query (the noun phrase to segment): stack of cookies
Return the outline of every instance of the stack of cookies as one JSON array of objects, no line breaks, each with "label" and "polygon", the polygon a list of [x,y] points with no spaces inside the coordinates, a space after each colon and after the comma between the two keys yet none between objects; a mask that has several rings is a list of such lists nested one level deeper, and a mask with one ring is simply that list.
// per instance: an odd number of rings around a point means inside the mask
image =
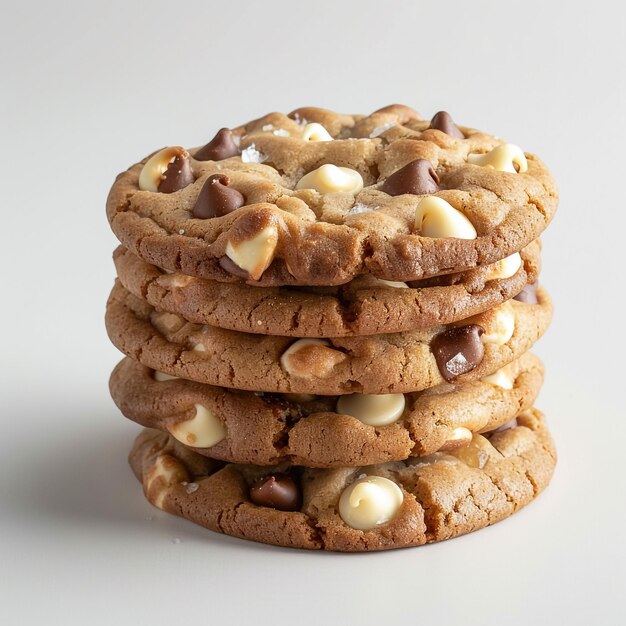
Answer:
[{"label": "stack of cookies", "polygon": [[202,148],[165,147],[118,176],[106,203],[110,225],[122,244],[114,253],[118,278],[108,302],[106,320],[110,339],[127,356],[111,374],[110,391],[122,414],[145,427],[132,448],[129,461],[151,504],[219,532],[281,546],[344,551],[366,551],[418,545],[457,536],[500,521],[531,501],[550,482],[556,453],[543,416],[533,405],[543,380],[543,365],[529,351],[546,329],[553,313],[549,296],[537,282],[540,269],[540,237],[559,204],[554,181],[538,157],[488,134],[455,124],[448,112],[439,112],[429,121],[407,106],[391,105],[368,115],[345,115],[309,106],[286,114],[272,113],[233,129],[223,128]]}]

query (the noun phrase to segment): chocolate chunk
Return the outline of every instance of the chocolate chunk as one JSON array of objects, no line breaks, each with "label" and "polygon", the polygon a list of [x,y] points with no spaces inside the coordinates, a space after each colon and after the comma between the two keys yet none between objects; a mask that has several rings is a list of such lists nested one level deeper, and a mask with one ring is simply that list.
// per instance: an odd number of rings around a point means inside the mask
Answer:
[{"label": "chocolate chunk", "polygon": [[194,217],[203,219],[226,215],[236,210],[245,204],[245,198],[240,192],[230,186],[230,180],[227,176],[220,174],[210,175],[201,190],[192,211]]},{"label": "chocolate chunk", "polygon": [[439,130],[453,137],[462,139],[466,137],[454,122],[450,114],[445,111],[440,111],[431,119],[430,128]]},{"label": "chocolate chunk", "polygon": [[210,160],[217,161],[239,155],[240,151],[235,142],[231,131],[227,128],[221,128],[212,140],[196,152],[194,158],[199,161],[206,161]]},{"label": "chocolate chunk", "polygon": [[537,292],[538,282],[534,282],[536,283],[528,284],[513,298],[516,300],[528,304],[537,304],[538,300],[536,292]]},{"label": "chocolate chunk", "polygon": [[449,329],[436,336],[431,342],[430,346],[441,374],[446,381],[451,382],[459,376],[472,370],[480,364],[484,355],[484,347],[480,338],[485,331],[480,325],[471,324],[466,326]]},{"label": "chocolate chunk", "polygon": [[227,272],[242,279],[246,280],[250,280],[251,278],[250,274],[245,270],[236,265],[228,256],[223,256],[219,258],[219,265]]},{"label": "chocolate chunk", "polygon": [[250,500],[258,505],[276,509],[283,511],[295,511],[299,509],[301,500],[300,493],[298,487],[292,478],[284,474],[276,474],[262,478],[251,486],[249,493]]},{"label": "chocolate chunk", "polygon": [[439,178],[428,160],[418,159],[409,163],[389,176],[381,188],[382,191],[392,196],[404,194],[413,194],[420,195],[433,193],[439,190]]},{"label": "chocolate chunk", "polygon": [[188,153],[184,151],[173,159],[169,164],[163,175],[158,187],[158,191],[162,193],[172,193],[185,187],[194,182],[194,178],[190,162]]}]

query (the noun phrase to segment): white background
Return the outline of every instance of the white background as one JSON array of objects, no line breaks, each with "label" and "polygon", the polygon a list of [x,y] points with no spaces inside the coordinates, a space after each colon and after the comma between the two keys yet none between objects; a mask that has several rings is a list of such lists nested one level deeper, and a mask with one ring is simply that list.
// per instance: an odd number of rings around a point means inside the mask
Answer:
[{"label": "white background", "polygon": [[[625,567],[624,445],[626,441],[623,248],[626,227],[624,195],[625,22],[618,2],[400,2],[396,1],[234,2],[2,2],[0,17],[0,182],[2,297],[0,504],[0,624],[108,625],[181,623],[370,624],[623,624]],[[109,255],[116,244],[104,217],[105,198],[115,174],[154,149],[168,144],[201,145],[221,126],[231,126],[271,111],[312,104],[347,112],[368,112],[394,101],[409,104],[428,117],[443,107],[462,123],[495,133],[545,158],[560,184],[561,209],[544,239],[544,281],[557,306],[554,324],[536,351],[546,362],[547,378],[538,406],[548,414],[561,456],[553,483],[535,504],[495,527],[439,545],[372,555],[331,555],[277,549],[221,536],[150,508],[126,464],[126,454],[138,428],[120,416],[108,396],[107,377],[120,356],[107,340],[103,325],[104,304],[115,274]]]}]

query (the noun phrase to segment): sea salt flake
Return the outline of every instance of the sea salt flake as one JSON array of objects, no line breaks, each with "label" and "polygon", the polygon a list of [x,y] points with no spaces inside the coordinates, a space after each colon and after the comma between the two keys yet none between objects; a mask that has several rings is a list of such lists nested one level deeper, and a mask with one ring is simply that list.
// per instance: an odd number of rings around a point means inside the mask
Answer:
[{"label": "sea salt flake", "polygon": [[365,213],[374,211],[379,207],[374,207],[363,204],[357,202],[346,214],[350,215]]},{"label": "sea salt flake", "polygon": [[376,138],[387,130],[397,125],[396,122],[388,121],[381,125],[376,127],[369,135],[370,138]]},{"label": "sea salt flake", "polygon": [[195,482],[191,482],[186,485],[186,493],[189,494],[195,493],[199,488],[199,484]]},{"label": "sea salt flake", "polygon": [[266,132],[269,131],[273,130],[274,128],[273,124],[267,124],[262,126],[262,131]]},{"label": "sea salt flake", "polygon": [[455,376],[462,374],[468,370],[469,363],[462,353],[458,353],[446,363],[446,368],[449,372]]},{"label": "sea salt flake", "polygon": [[307,119],[303,117],[301,117],[299,113],[295,113],[293,118],[296,123],[300,126],[305,126],[309,123]]},{"label": "sea salt flake", "polygon": [[273,131],[273,134],[276,136],[286,137],[290,135],[290,133],[285,129],[277,129]]},{"label": "sea salt flake", "polygon": [[251,145],[242,151],[241,156],[242,162],[247,163],[262,163],[267,160],[268,156],[256,149],[255,144],[251,144]]},{"label": "sea salt flake", "polygon": [[178,233],[179,235],[183,235],[185,232],[185,230],[183,229],[179,229]]}]

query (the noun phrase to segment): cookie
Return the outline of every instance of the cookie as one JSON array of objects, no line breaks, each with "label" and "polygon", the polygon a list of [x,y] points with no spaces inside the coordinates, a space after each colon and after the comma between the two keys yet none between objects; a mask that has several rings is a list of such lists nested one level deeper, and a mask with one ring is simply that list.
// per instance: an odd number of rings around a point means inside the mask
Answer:
[{"label": "cookie", "polygon": [[460,274],[450,274],[407,284],[383,282],[371,276],[361,276],[340,287],[273,287],[253,289],[244,283],[227,283],[167,272],[147,263],[122,246],[113,253],[118,276],[124,287],[156,308],[178,314],[190,321],[248,333],[306,337],[335,337],[399,332],[455,322],[479,313],[506,301],[522,291],[525,285],[536,281],[540,270],[540,244],[537,240],[511,259],[511,264],[499,263],[474,269]]},{"label": "cookie", "polygon": [[250,334],[191,323],[172,313],[159,312],[144,301],[129,293],[118,283],[114,288],[107,304],[106,323],[111,341],[124,353],[146,366],[171,375],[217,386],[253,391],[331,395],[358,393],[378,394],[414,392],[446,382],[477,380],[496,371],[528,351],[549,325],[552,308],[547,292],[540,287],[537,291],[538,304],[531,304],[512,300],[454,325],[440,326],[425,330],[383,335],[325,339],[298,339]]},{"label": "cookie", "polygon": [[542,383],[543,369],[539,359],[528,353],[493,376],[479,381],[457,384],[446,383],[419,393],[378,396],[302,396],[252,393],[210,386],[182,379],[172,379],[127,358],[120,362],[111,375],[110,388],[113,399],[124,415],[142,425],[164,431],[200,454],[223,461],[260,465],[271,465],[286,461],[295,465],[324,468],[369,465],[406,459],[460,446],[472,439],[472,434],[496,429],[533,405]]},{"label": "cookie", "polygon": [[147,262],[169,271],[220,281],[244,280],[253,285],[340,285],[364,273],[391,281],[411,281],[494,263],[517,252],[539,237],[554,215],[558,202],[554,180],[539,158],[484,132],[406,114],[407,107],[391,107],[365,117],[344,115],[316,108],[303,109],[286,116],[275,112],[231,130],[223,129],[208,145],[190,152],[179,146],[162,149],[118,176],[107,199],[107,217],[120,243]]},{"label": "cookie", "polygon": [[509,516],[534,499],[548,485],[556,463],[555,449],[541,413],[533,408],[519,415],[513,428],[474,436],[470,443],[447,453],[439,452],[426,457],[358,468],[307,469],[285,464],[271,467],[225,464],[195,453],[164,433],[149,428],[139,435],[130,454],[129,461],[144,490],[147,499],[159,508],[190,520],[212,530],[237,537],[287,547],[353,552],[372,551],[420,545],[451,538],[491,525]]}]

